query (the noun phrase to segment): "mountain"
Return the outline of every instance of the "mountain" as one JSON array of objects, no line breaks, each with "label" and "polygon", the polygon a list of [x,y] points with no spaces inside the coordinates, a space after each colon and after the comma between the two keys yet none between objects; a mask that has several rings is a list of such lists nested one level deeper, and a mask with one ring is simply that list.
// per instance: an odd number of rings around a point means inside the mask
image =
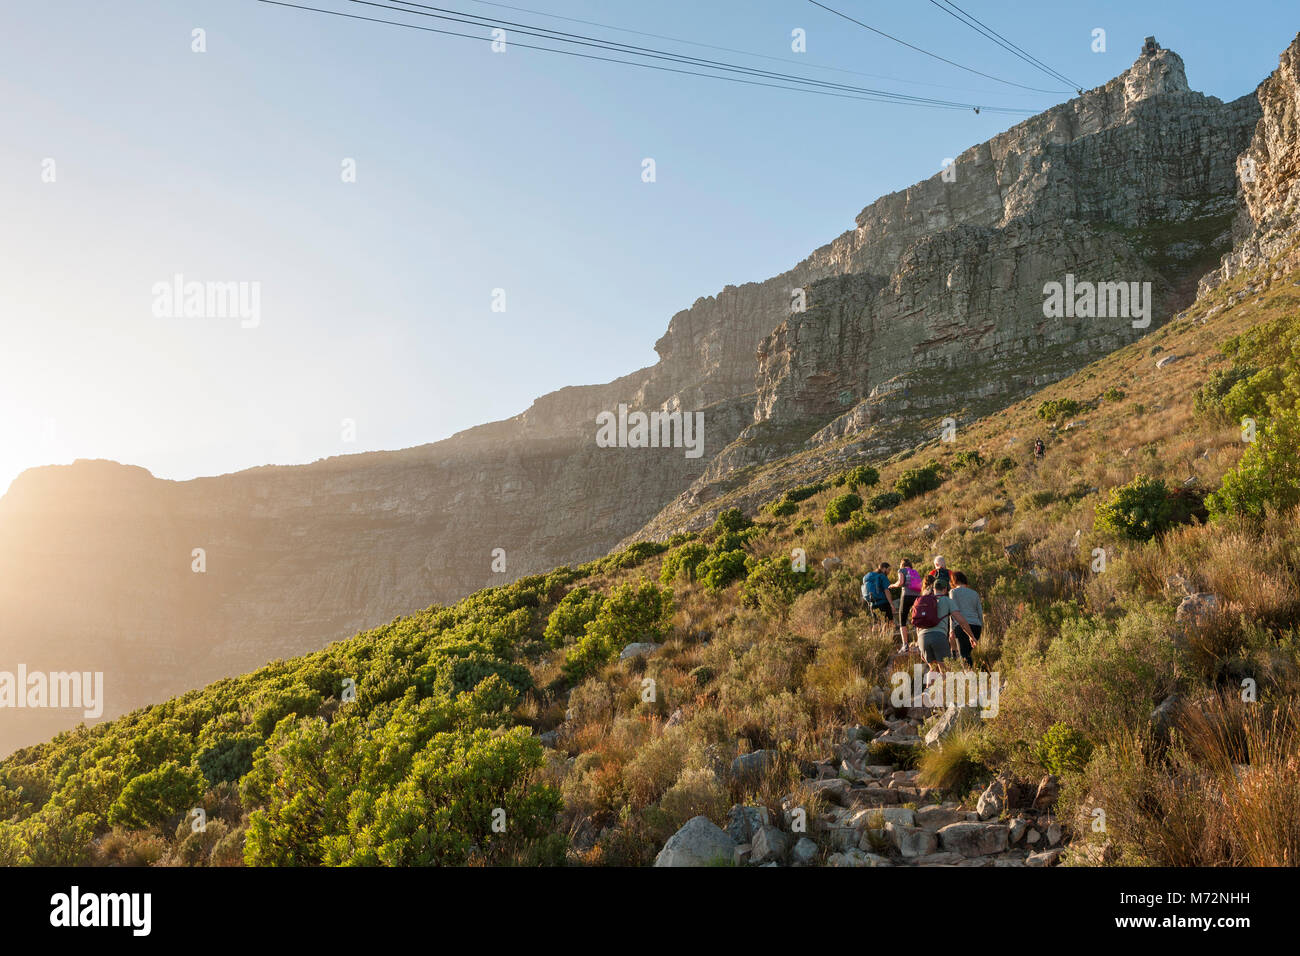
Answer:
[{"label": "mountain", "polygon": [[[1228,251],[1239,209],[1235,165],[1262,116],[1255,94],[1227,103],[1192,92],[1177,53],[1146,49],[1126,73],[962,153],[949,170],[874,202],[857,216],[856,226],[780,276],[724,289],[672,317],[651,366],[604,385],[566,388],[543,397],[516,418],[477,427],[432,445],[180,482],[157,480],[142,469],[101,461],[31,469],[0,500],[0,605],[8,610],[2,669],[104,671],[107,717],[270,660],[307,651],[377,621],[551,567],[596,558],[624,539],[655,538],[710,522],[719,501],[760,466],[793,454],[815,461],[893,454],[934,433],[948,417],[961,425],[1006,405],[1144,334],[1127,318],[1055,319],[1044,316],[1044,286],[1078,280],[1150,283],[1152,325],[1190,300],[1200,275]],[[599,447],[596,417],[620,408],[703,414],[704,452]],[[77,722],[77,713],[29,710],[9,713],[0,729],[0,753]],[[505,571],[493,570],[494,549],[505,550]],[[202,549],[205,571],[194,571],[195,549]],[[805,308],[791,311],[801,289]]]},{"label": "mountain", "polygon": [[[742,468],[700,509],[716,514],[709,526],[476,592],[450,607],[431,607],[324,647],[54,738],[0,760],[0,865],[408,865],[453,864],[957,866],[1300,866],[1300,594],[1293,585],[1300,570],[1300,249],[1299,35],[1259,91],[1233,244],[1181,312],[1155,317],[1150,332],[959,428],[953,441],[919,430],[913,445],[887,458],[866,459],[857,431],[796,442],[792,454]],[[979,705],[918,695],[919,655],[899,652],[897,629],[863,607],[859,576],[882,559],[924,562],[940,553],[982,593],[982,630],[968,674],[980,676]],[[148,476],[107,465],[103,482],[123,502]],[[795,324],[845,318],[817,298]],[[874,316],[868,296],[854,302],[858,317]],[[696,524],[704,512],[683,510],[673,520]]]}]

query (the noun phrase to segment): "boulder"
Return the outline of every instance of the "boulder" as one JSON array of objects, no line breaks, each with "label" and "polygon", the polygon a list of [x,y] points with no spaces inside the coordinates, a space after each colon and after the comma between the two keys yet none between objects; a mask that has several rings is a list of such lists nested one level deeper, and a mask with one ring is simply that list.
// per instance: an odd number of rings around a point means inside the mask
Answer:
[{"label": "boulder", "polygon": [[880,828],[889,823],[907,826],[916,826],[916,812],[908,807],[865,808],[854,812],[850,818],[850,824],[859,828],[870,827]]},{"label": "boulder", "polygon": [[824,841],[833,851],[841,851],[858,846],[861,839],[861,831],[855,827],[844,825],[830,825],[823,829]]},{"label": "boulder", "polygon": [[1054,849],[1046,851],[1030,854],[1025,862],[1025,866],[1036,867],[1045,867],[1054,865],[1060,857],[1062,851],[1058,849]]},{"label": "boulder", "polygon": [[1177,609],[1175,617],[1176,622],[1194,624],[1205,620],[1217,609],[1219,604],[1217,595],[1205,592],[1191,593],[1183,598]]},{"label": "boulder", "polygon": [[668,839],[656,858],[654,867],[675,867],[708,866],[733,863],[737,844],[728,833],[702,814],[689,820]]},{"label": "boulder", "polygon": [[951,852],[938,852],[912,860],[913,863],[919,866],[953,866],[961,864],[966,858],[959,853]]},{"label": "boulder", "polygon": [[1063,831],[1060,825],[1053,821],[1047,828],[1045,835],[1047,844],[1050,848],[1056,846],[1062,841]]},{"label": "boulder", "polygon": [[790,860],[793,866],[805,866],[814,863],[819,853],[819,848],[814,841],[805,836],[799,838],[790,851]]},{"label": "boulder", "polygon": [[1176,693],[1166,698],[1154,709],[1149,718],[1154,736],[1161,741],[1166,741],[1174,728],[1177,722],[1183,702],[1182,696]]},{"label": "boulder", "polygon": [[989,521],[988,517],[981,517],[974,522],[969,526],[969,530],[976,533],[986,531]]},{"label": "boulder", "polygon": [[887,836],[896,849],[906,858],[923,857],[934,853],[938,848],[938,839],[935,832],[921,827],[887,823],[885,828]]},{"label": "boulder", "polygon": [[1014,780],[1006,773],[1000,775],[992,781],[978,799],[976,807],[976,812],[980,820],[987,820],[999,816],[1013,805],[1012,797],[1019,794]]},{"label": "boulder", "polygon": [[838,777],[834,778],[812,781],[805,781],[809,790],[813,793],[822,795],[833,802],[847,807],[846,797],[851,787],[850,781]]},{"label": "boulder", "polygon": [[760,864],[773,861],[784,863],[792,838],[773,826],[763,826],[753,838],[750,862]]},{"label": "boulder", "polygon": [[619,660],[626,660],[632,658],[649,656],[655,653],[661,649],[663,645],[652,642],[637,642],[629,644],[623,648],[620,654]]},{"label": "boulder", "polygon": [[938,830],[947,825],[964,820],[964,815],[961,810],[935,805],[920,808],[915,814],[916,824],[931,830]]},{"label": "boulder", "polygon": [[768,808],[761,806],[747,806],[735,805],[729,810],[726,831],[736,843],[750,843],[761,829],[771,823]]},{"label": "boulder", "polygon": [[841,852],[833,854],[827,859],[827,865],[835,867],[867,867],[892,866],[889,860],[876,854],[866,852],[854,847]]},{"label": "boulder", "polygon": [[738,756],[732,761],[731,768],[732,775],[739,779],[757,780],[763,776],[773,764],[777,758],[778,752],[774,750],[759,750]]},{"label": "boulder", "polygon": [[900,804],[901,800],[899,791],[882,787],[870,786],[868,787],[851,789],[843,795],[844,805],[852,808],[875,807],[881,807]]},{"label": "boulder", "polygon": [[996,824],[972,822],[957,822],[942,828],[937,833],[939,844],[943,850],[960,853],[966,857],[974,857],[1003,852],[1008,849],[1008,826],[1004,824]]},{"label": "boulder", "polygon": [[1049,812],[1054,809],[1059,797],[1060,789],[1060,782],[1058,777],[1054,775],[1047,775],[1040,781],[1033,802],[1033,809],[1040,812]]},{"label": "boulder", "polygon": [[926,746],[935,746],[961,728],[974,725],[978,722],[980,710],[976,707],[965,707],[950,704],[925,734],[924,742]]}]

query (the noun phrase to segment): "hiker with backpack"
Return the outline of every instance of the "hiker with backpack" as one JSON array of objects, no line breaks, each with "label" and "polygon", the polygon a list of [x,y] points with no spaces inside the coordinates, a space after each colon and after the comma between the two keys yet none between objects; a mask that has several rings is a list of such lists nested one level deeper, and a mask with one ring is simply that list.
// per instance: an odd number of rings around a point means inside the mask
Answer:
[{"label": "hiker with backpack", "polygon": [[946,565],[946,559],[942,556],[935,556],[934,561],[934,566],[926,575],[925,582],[934,584],[936,592],[947,593],[951,586],[951,573]]},{"label": "hiker with backpack", "polygon": [[909,645],[908,628],[910,620],[910,612],[915,602],[921,595],[923,584],[920,574],[913,568],[911,559],[903,558],[900,562],[897,584],[899,591],[898,621],[901,643],[900,652],[907,652]]},{"label": "hiker with backpack", "polygon": [[895,617],[892,599],[889,594],[889,575],[890,565],[886,562],[881,562],[875,570],[865,575],[862,584],[862,596],[871,611],[879,612],[886,621],[892,621]]},{"label": "hiker with backpack", "polygon": [[911,621],[919,632],[918,641],[929,672],[937,671],[941,675],[945,673],[943,661],[951,655],[949,627],[950,619],[956,621],[969,637],[973,638],[970,626],[949,595],[936,593],[934,580],[925,584],[923,592],[912,606]]},{"label": "hiker with backpack", "polygon": [[973,666],[972,650],[977,646],[982,634],[982,602],[979,594],[968,583],[966,575],[959,571],[952,574],[955,585],[949,592],[949,596],[956,609],[969,626],[969,640],[965,633],[961,633],[949,628],[959,645],[960,656],[968,666]]}]

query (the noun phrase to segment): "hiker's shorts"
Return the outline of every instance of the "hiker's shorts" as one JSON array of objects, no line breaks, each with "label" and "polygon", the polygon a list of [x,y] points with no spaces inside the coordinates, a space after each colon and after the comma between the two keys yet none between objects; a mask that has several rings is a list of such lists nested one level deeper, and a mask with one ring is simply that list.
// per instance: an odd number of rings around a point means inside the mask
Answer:
[{"label": "hiker's shorts", "polygon": [[950,645],[946,631],[928,631],[921,634],[921,647],[923,658],[928,663],[942,661],[950,656]]},{"label": "hiker's shorts", "polygon": [[921,594],[905,593],[901,598],[899,604],[899,622],[900,627],[909,625],[909,616],[912,607]]},{"label": "hiker's shorts", "polygon": [[888,621],[893,619],[889,605],[878,604],[876,605],[870,605],[871,611],[878,612],[883,619]]}]

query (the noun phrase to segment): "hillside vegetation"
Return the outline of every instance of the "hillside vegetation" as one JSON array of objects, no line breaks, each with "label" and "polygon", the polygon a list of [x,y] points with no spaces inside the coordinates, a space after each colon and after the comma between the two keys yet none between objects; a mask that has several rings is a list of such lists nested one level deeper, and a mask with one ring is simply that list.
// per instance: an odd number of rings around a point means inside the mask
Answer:
[{"label": "hillside vegetation", "polygon": [[[578,568],[561,568],[413,615],[329,646],[16,753],[0,763],[0,864],[418,865],[423,864],[649,864],[672,834],[699,815],[726,826],[732,806],[763,808],[788,825],[793,808],[806,808],[818,860],[828,859],[834,789],[823,785],[853,740],[867,741],[868,763],[917,784],[915,803],[968,808],[993,781],[1058,781],[1064,863],[1300,865],[1299,616],[1300,282],[1264,269],[1234,279],[1154,333],[999,414],[889,461],[851,462],[839,473],[785,488],[754,514],[723,509],[710,530],[632,547]],[[897,634],[864,612],[858,581],[881,560],[927,563],[940,553],[983,594],[986,624],[975,667],[1001,675],[998,712],[922,747],[889,744],[891,733],[925,731],[935,721],[887,701],[892,672],[916,660],[895,658]],[[1045,458],[1033,458],[1034,438],[1045,439]],[[863,840],[885,839],[878,819]],[[899,856],[882,842],[873,859]]]}]

